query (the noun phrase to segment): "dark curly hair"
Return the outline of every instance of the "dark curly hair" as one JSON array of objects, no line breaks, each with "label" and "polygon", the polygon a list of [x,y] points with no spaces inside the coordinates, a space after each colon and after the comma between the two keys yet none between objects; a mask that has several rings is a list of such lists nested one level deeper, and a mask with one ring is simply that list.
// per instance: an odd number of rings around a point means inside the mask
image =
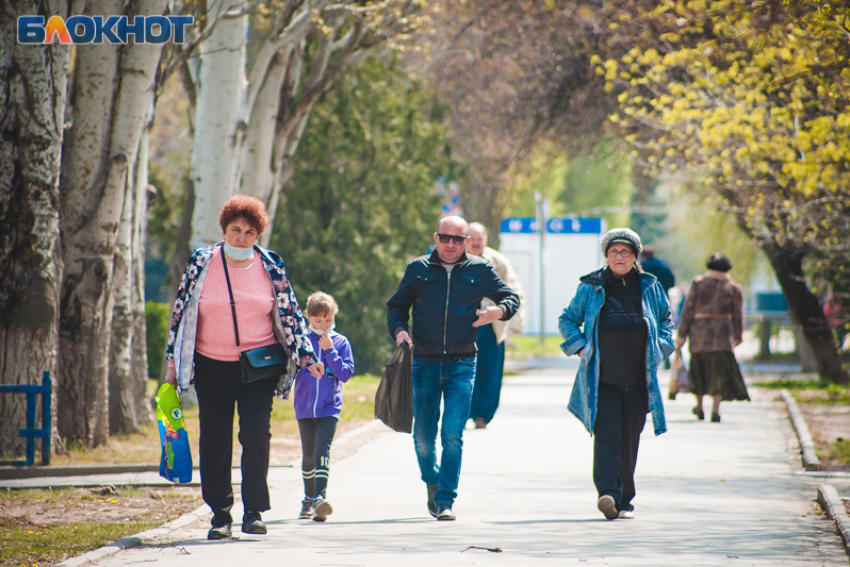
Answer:
[{"label": "dark curly hair", "polygon": [[266,213],[264,204],[259,200],[253,197],[246,195],[233,195],[224,205],[220,211],[219,218],[219,222],[223,232],[226,231],[227,226],[239,218],[244,218],[259,234],[263,233],[268,224],[268,218]]},{"label": "dark curly hair", "polygon": [[733,266],[731,261],[723,253],[715,252],[708,259],[705,266],[710,270],[725,272],[727,272],[731,270]]}]

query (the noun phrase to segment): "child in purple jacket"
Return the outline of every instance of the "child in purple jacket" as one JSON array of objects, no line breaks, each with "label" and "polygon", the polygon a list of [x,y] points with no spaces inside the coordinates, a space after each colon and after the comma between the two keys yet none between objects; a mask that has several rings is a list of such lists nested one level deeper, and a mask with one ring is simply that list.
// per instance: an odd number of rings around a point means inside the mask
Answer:
[{"label": "child in purple jacket", "polygon": [[309,338],[319,361],[324,364],[325,372],[321,378],[315,378],[305,368],[296,375],[294,387],[294,407],[302,443],[302,475],[306,493],[298,519],[311,519],[318,522],[324,522],[333,510],[326,498],[331,445],[342,408],[342,383],[347,382],[354,372],[354,361],[350,343],[345,336],[333,330],[335,317],[339,309],[333,297],[319,290],[308,297],[305,312],[310,325]]}]

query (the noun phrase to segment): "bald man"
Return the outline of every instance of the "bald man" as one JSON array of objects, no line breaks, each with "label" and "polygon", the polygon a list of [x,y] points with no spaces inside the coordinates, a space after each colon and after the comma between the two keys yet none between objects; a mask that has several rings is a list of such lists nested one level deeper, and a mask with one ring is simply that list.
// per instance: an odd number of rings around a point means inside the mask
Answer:
[{"label": "bald man", "polygon": [[[389,332],[398,345],[407,343],[413,352],[412,373],[414,411],[413,436],[422,479],[427,487],[429,513],[439,520],[456,520],[452,507],[456,498],[462,459],[462,435],[469,416],[476,366],[476,329],[499,320],[509,320],[519,308],[519,298],[484,259],[466,254],[466,241],[469,235],[467,222],[459,216],[442,218],[433,236],[436,247],[431,254],[419,257],[410,262],[397,290],[388,302],[387,323]],[[441,431],[442,458],[437,463],[436,440],[438,425]],[[411,307],[413,312],[412,337],[408,326]],[[488,297],[493,304],[481,308],[481,301]],[[444,406],[440,423],[441,401]]]}]

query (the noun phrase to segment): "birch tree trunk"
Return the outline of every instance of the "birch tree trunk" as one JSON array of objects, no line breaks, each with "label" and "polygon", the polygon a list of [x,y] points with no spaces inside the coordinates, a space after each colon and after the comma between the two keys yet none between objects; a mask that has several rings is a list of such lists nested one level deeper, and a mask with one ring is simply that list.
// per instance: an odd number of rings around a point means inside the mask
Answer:
[{"label": "birch tree trunk", "polygon": [[196,74],[197,88],[195,131],[192,155],[192,177],[195,197],[190,245],[192,249],[220,241],[222,232],[218,224],[218,212],[225,201],[233,195],[239,173],[244,128],[247,81],[245,75],[245,54],[249,16],[223,17],[231,9],[243,7],[240,0],[208,1],[213,9],[207,19],[215,28],[199,49],[199,67]]},{"label": "birch tree trunk", "polygon": [[128,183],[123,212],[117,235],[113,275],[115,299],[113,313],[108,381],[109,401],[109,424],[111,433],[125,433],[137,431],[140,423],[149,420],[151,416],[146,402],[147,366],[146,356],[139,357],[139,349],[144,355],[145,339],[144,310],[144,246],[143,242],[147,194],[147,148],[151,111],[146,115],[146,127],[139,145],[133,183]]},{"label": "birch tree trunk", "polygon": [[[103,45],[78,49],[72,95],[72,127],[67,136],[64,153],[62,228],[65,266],[61,297],[59,379],[57,390],[62,411],[58,416],[59,433],[69,441],[95,447],[106,441],[109,433],[108,404],[109,355],[115,302],[116,281],[129,286],[133,278],[126,275],[133,258],[123,258],[116,269],[115,257],[118,231],[128,196],[134,193],[136,164],[141,136],[146,124],[146,115],[153,102],[155,73],[161,52],[161,45],[131,44],[126,46]],[[86,9],[104,13],[138,15],[163,14],[166,0],[138,0],[130,2],[126,12],[121,1],[100,2]]]},{"label": "birch tree trunk", "polygon": [[[18,15],[45,13],[68,15],[68,2],[5,2],[0,5],[0,204],[0,354],[0,384],[40,384],[43,371],[50,371],[55,380],[58,342],[59,290],[62,271],[59,229],[59,182],[70,49],[59,44],[36,46],[17,44],[16,25]],[[0,397],[0,454],[20,454],[24,441],[17,431],[25,425],[25,395],[5,395]],[[56,403],[51,405],[55,417]]]}]

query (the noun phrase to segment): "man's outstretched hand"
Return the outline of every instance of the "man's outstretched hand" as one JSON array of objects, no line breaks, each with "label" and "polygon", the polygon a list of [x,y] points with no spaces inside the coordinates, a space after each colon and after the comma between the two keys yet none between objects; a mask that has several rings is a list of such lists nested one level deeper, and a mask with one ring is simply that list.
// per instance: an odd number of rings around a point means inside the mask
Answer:
[{"label": "man's outstretched hand", "polygon": [[501,306],[489,306],[485,308],[476,310],[476,314],[479,318],[471,325],[474,327],[484,326],[502,318],[505,312]]}]

